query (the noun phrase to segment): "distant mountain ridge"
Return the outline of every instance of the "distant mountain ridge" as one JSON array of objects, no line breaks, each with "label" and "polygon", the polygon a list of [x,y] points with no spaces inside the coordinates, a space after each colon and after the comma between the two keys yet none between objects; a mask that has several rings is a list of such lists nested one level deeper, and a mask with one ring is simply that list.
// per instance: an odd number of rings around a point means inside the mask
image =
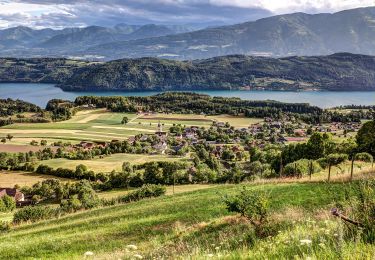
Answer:
[{"label": "distant mountain ridge", "polygon": [[189,61],[179,61],[155,58],[124,59],[107,62],[89,62],[76,60],[35,58],[31,59],[0,59],[0,82],[27,82],[54,83],[65,91],[134,91],[157,90],[218,90],[247,89],[286,90],[371,90],[375,90],[375,56],[359,55],[347,53],[338,53],[327,56],[295,56],[282,58],[259,57],[239,55],[234,55]]},{"label": "distant mountain ridge", "polygon": [[205,29],[198,31],[149,39],[121,42],[114,42],[89,48],[86,53],[103,55],[109,60],[115,57],[140,57],[144,56],[157,57],[170,57],[181,60],[207,58],[224,55],[240,54],[251,55],[271,56],[275,57],[297,55],[326,55],[339,52],[345,52],[375,55],[375,7],[369,7],[344,11],[332,14],[317,14],[313,15],[302,13],[298,13],[274,16],[236,25]]},{"label": "distant mountain ridge", "polygon": [[218,56],[239,54],[244,55],[282,57],[297,55],[295,56],[327,55],[339,52],[346,52],[371,55],[375,55],[375,7],[368,7],[343,11],[331,14],[325,13],[312,15],[303,13],[297,13],[274,16],[240,24],[196,30],[199,27],[189,26],[165,25],[146,25],[142,26],[121,24],[110,28],[97,26],[90,26],[86,28],[69,28],[58,31],[49,29],[35,30],[25,27],[17,27],[4,30],[0,30],[0,56],[15,57],[71,57],[110,60],[122,58],[156,57],[180,60],[187,60],[209,58]]},{"label": "distant mountain ridge", "polygon": [[195,29],[195,26],[173,25],[157,25],[153,24],[139,25],[119,24],[113,27],[91,26],[80,28],[66,28],[61,30],[45,29],[38,30],[23,26],[21,26],[0,30],[0,55],[14,57],[38,57],[42,56],[59,57],[66,57],[71,55],[75,55],[79,51],[83,52],[89,47],[116,41],[123,41],[134,40],[153,37],[165,36],[165,35],[191,31]]}]

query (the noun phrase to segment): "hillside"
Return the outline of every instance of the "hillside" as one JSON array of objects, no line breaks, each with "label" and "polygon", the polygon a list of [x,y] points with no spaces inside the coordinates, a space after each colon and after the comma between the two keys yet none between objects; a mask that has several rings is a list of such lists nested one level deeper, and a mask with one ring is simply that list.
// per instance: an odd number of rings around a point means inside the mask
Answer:
[{"label": "hillside", "polygon": [[[212,256],[220,256],[233,259],[244,258],[260,259],[265,257],[272,259],[283,257],[302,257],[311,256],[350,259],[344,256],[355,256],[359,252],[349,244],[342,243],[338,252],[335,246],[338,241],[337,234],[341,234],[339,222],[329,215],[329,208],[335,200],[342,198],[344,184],[302,183],[285,184],[247,185],[251,190],[269,192],[271,196],[271,218],[277,231],[271,238],[258,239],[252,238],[251,225],[239,217],[228,213],[222,201],[222,195],[235,193],[243,185],[226,185],[127,204],[102,208],[75,214],[55,220],[44,221],[39,223],[17,227],[8,233],[4,233],[0,245],[0,258],[6,259],[42,258],[55,259],[81,259],[87,251],[92,251],[96,259],[131,259],[136,253],[147,259],[156,258],[170,259],[178,255],[182,258],[192,257],[202,259]],[[373,245],[359,242],[355,245],[361,248],[361,256],[370,259],[374,249]],[[312,239],[312,246],[302,246],[300,240]],[[324,242],[325,248],[319,245]],[[269,249],[264,252],[264,246]]]},{"label": "hillside", "polygon": [[273,58],[245,56],[238,55],[218,57],[204,60],[184,61],[176,61],[153,58],[130,59],[118,60],[105,63],[97,63],[63,59],[0,59],[0,82],[28,82],[55,83],[64,90],[72,91],[144,90],[208,90],[253,89],[288,90],[309,90],[313,89],[330,90],[375,90],[375,57],[345,53],[340,53],[328,56]]}]

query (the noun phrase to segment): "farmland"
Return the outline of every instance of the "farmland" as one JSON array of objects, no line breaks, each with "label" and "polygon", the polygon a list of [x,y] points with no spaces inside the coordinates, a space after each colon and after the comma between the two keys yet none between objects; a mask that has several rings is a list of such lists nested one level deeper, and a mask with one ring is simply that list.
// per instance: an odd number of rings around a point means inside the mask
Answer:
[{"label": "farmland", "polygon": [[[71,119],[63,122],[35,124],[34,123],[14,124],[0,128],[0,136],[4,136],[11,133],[15,138],[7,145],[27,145],[33,140],[39,141],[44,139],[51,143],[60,141],[69,142],[73,144],[78,143],[83,140],[92,141],[97,141],[124,140],[132,136],[139,134],[148,134],[156,132],[158,122],[163,123],[166,129],[175,124],[180,124],[188,126],[194,125],[208,127],[216,120],[218,121],[229,122],[236,127],[247,127],[252,124],[263,120],[257,119],[241,117],[227,116],[223,115],[219,116],[185,115],[180,114],[170,115],[163,114],[147,115],[141,115],[125,113],[112,113],[102,109],[96,109],[94,110],[84,110],[79,112]],[[127,117],[130,121],[125,125],[121,124],[123,117]],[[2,148],[0,144],[0,151],[5,151],[11,147]],[[18,148],[17,152],[23,148]]]},{"label": "farmland", "polygon": [[10,172],[0,171],[0,187],[12,187],[16,185],[23,186],[30,186],[38,182],[49,179],[53,178],[54,179],[58,179],[62,181],[69,181],[69,179],[58,178],[54,176],[46,175],[42,175],[33,173],[25,172]]},{"label": "farmland", "polygon": [[74,170],[77,165],[83,164],[87,166],[89,170],[92,170],[96,172],[110,172],[113,170],[120,171],[123,163],[125,162],[129,162],[134,165],[148,162],[165,161],[186,161],[190,158],[182,157],[177,157],[165,155],[150,155],[128,154],[115,154],[101,158],[97,158],[90,160],[70,160],[61,158],[59,159],[53,159],[45,161],[41,161],[40,163],[51,167],[56,169],[60,167]]}]

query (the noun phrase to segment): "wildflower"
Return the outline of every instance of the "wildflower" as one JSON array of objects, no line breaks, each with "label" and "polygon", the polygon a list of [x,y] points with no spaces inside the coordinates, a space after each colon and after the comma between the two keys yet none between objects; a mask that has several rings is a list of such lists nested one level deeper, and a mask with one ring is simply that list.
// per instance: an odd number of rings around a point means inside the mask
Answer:
[{"label": "wildflower", "polygon": [[84,253],[84,257],[87,257],[92,256],[95,254],[93,252],[89,251],[88,251]]},{"label": "wildflower", "polygon": [[216,249],[214,250],[219,250],[221,248],[218,246],[214,248]]},{"label": "wildflower", "polygon": [[126,248],[130,250],[137,250],[138,249],[136,245],[127,245]]},{"label": "wildflower", "polygon": [[136,254],[135,253],[134,258],[139,259],[143,259],[143,256],[139,255],[141,254]]},{"label": "wildflower", "polygon": [[332,234],[336,237],[338,237],[338,234],[336,233]]},{"label": "wildflower", "polygon": [[325,247],[325,244],[323,243],[319,243],[318,245],[323,248]]},{"label": "wildflower", "polygon": [[215,255],[213,254],[207,254],[208,257],[211,258]]},{"label": "wildflower", "polygon": [[303,245],[308,245],[312,243],[312,241],[308,239],[302,239],[301,241],[300,239],[300,244]]}]

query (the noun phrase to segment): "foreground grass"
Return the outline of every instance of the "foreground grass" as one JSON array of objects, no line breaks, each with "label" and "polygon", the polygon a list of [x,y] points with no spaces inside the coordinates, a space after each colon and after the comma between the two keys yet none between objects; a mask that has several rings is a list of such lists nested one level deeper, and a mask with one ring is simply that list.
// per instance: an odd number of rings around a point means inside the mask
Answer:
[{"label": "foreground grass", "polygon": [[[227,258],[267,258],[259,254],[268,248],[261,243],[269,243],[262,240],[252,246],[260,247],[252,253],[254,257],[249,257],[251,244],[247,239],[247,233],[251,229],[248,224],[229,215],[221,201],[221,195],[235,192],[244,185],[222,185],[216,187],[152,199],[79,213],[55,220],[17,227],[8,233],[3,234],[3,238],[0,242],[0,259],[31,259],[35,258],[50,259],[81,259],[86,251],[93,251],[97,259],[114,259],[131,258],[135,253],[139,253],[147,258],[157,257],[172,258],[182,257],[205,258],[212,253],[219,257],[219,253]],[[273,216],[281,221],[280,234],[273,239],[277,239],[283,234],[294,234],[300,229],[304,232],[309,230],[304,222],[292,224],[293,219],[299,219],[304,221],[310,217],[320,218],[328,212],[330,204],[344,193],[343,187],[349,184],[342,183],[287,183],[281,184],[247,185],[256,192],[262,190],[271,193],[271,206]],[[309,256],[310,248],[295,247],[295,241],[290,244],[291,248],[282,243],[285,258],[293,258],[295,253],[300,259]],[[125,247],[130,244],[135,244],[139,247],[136,252],[128,252]],[[334,228],[338,225],[335,220],[328,219],[327,224]],[[279,256],[276,249],[268,251],[269,256]],[[363,252],[372,249],[362,245]],[[305,234],[293,238],[299,243],[298,239]],[[327,255],[331,252],[326,250]]]}]

